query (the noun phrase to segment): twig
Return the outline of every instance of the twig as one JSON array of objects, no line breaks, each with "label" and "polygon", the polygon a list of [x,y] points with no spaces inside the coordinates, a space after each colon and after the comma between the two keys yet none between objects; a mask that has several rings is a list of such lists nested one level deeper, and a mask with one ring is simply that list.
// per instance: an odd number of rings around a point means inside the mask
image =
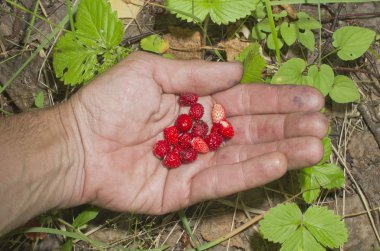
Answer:
[{"label": "twig", "polygon": [[367,125],[374,136],[377,143],[380,148],[380,124],[375,122],[374,121],[374,120],[378,120],[380,123],[380,119],[377,114],[373,111],[371,106],[372,106],[370,102],[366,102],[358,105],[358,109]]}]

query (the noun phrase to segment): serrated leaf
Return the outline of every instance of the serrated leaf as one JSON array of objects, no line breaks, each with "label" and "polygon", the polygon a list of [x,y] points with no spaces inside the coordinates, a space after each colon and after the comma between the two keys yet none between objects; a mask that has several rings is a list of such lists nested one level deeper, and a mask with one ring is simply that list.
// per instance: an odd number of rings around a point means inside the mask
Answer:
[{"label": "serrated leaf", "polygon": [[149,51],[162,54],[163,53],[169,49],[169,42],[163,39],[158,35],[154,34],[156,35],[151,35],[141,40],[140,43],[141,48],[146,51]]},{"label": "serrated leaf", "polygon": [[339,75],[334,78],[334,82],[331,90],[329,94],[330,96],[335,102],[340,103],[346,103],[353,102],[359,99],[360,95],[357,87],[354,81],[346,76],[340,75]]},{"label": "serrated leaf", "polygon": [[82,0],[78,8],[76,16],[76,24],[77,36],[81,36],[93,39],[103,48],[110,49],[115,46],[119,44],[122,40],[123,34],[123,23],[118,18],[116,12],[112,11],[110,4],[103,0]]},{"label": "serrated leaf", "polygon": [[307,229],[302,226],[298,228],[296,232],[291,235],[289,239],[284,242],[280,250],[281,251],[325,251],[325,248],[322,247],[311,234]]},{"label": "serrated leaf", "polygon": [[298,19],[295,24],[300,29],[306,30],[317,29],[321,28],[321,26],[320,22],[309,16],[307,13],[303,12],[298,12],[297,15]]},{"label": "serrated leaf", "polygon": [[75,85],[87,82],[93,78],[95,74],[104,71],[116,63],[118,61],[110,62],[109,58],[121,59],[120,55],[109,56],[111,52],[117,53],[124,50],[117,45],[121,42],[123,34],[123,23],[117,18],[116,13],[112,11],[110,5],[103,0],[83,0],[78,8],[75,25],[76,29],[75,33],[70,32],[63,35],[57,43],[54,49],[53,62],[53,66],[57,77],[63,80],[65,84]]},{"label": "serrated leaf", "polygon": [[326,163],[326,164],[314,166],[313,169],[313,173],[316,179],[320,186],[327,189],[341,188],[343,187],[345,183],[345,179],[343,170],[338,166],[334,164],[330,163]]},{"label": "serrated leaf", "polygon": [[265,215],[263,220],[260,221],[260,231],[266,239],[276,243],[283,243],[295,232],[297,228],[301,223],[302,217],[302,213],[299,208],[295,203],[290,203],[286,204],[280,204],[275,207],[270,209]]},{"label": "serrated leaf", "polygon": [[324,151],[324,154],[322,159],[319,163],[318,165],[322,164],[328,161],[332,152],[332,146],[331,139],[328,137],[324,137],[322,140],[323,147]]},{"label": "serrated leaf", "polygon": [[298,34],[298,38],[301,44],[311,51],[314,51],[315,47],[315,40],[314,33],[310,30],[306,30],[303,32],[300,31]]},{"label": "serrated leaf", "polygon": [[[269,49],[274,50],[275,50],[274,39],[272,38],[274,38],[272,33],[270,33],[267,38],[267,45]],[[278,42],[279,49],[281,49],[283,46],[284,45],[282,40],[279,38],[277,38]]]},{"label": "serrated leaf", "polygon": [[308,74],[313,80],[313,84],[312,86],[319,90],[325,96],[329,93],[333,85],[334,79],[334,73],[331,67],[325,64],[321,64],[319,71],[317,65],[312,65],[309,69]]},{"label": "serrated leaf", "polygon": [[72,225],[73,225],[74,228],[79,228],[85,225],[90,221],[97,217],[98,213],[99,213],[99,209],[95,208],[88,208],[80,213],[74,220]]},{"label": "serrated leaf", "polygon": [[315,177],[313,168],[312,167],[308,167],[300,170],[298,176],[301,189],[302,192],[303,190],[303,195],[302,193],[303,198],[306,203],[310,204],[315,201],[318,197],[320,193],[320,185]]},{"label": "serrated leaf", "polygon": [[286,22],[283,22],[280,27],[281,35],[287,45],[290,46],[296,41],[298,34],[298,30],[295,24]]},{"label": "serrated leaf", "polygon": [[350,26],[346,26],[335,31],[333,35],[333,46],[338,49],[338,56],[343,60],[353,60],[358,58],[364,54],[368,49],[372,42],[374,41],[376,34],[375,32],[371,30],[366,28]]},{"label": "serrated leaf", "polygon": [[274,84],[312,84],[312,80],[309,76],[304,76],[303,73],[305,71],[306,67],[306,63],[303,59],[297,58],[293,58],[284,63],[279,69],[273,77],[271,83]]},{"label": "serrated leaf", "polygon": [[347,241],[348,235],[347,230],[344,224],[341,220],[339,216],[334,214],[333,212],[324,207],[311,206],[305,213],[303,217],[303,221],[304,225],[309,232],[313,235],[316,240],[324,246],[331,248],[337,248],[342,245]]},{"label": "serrated leaf", "polygon": [[44,92],[41,91],[37,93],[35,97],[34,103],[37,108],[43,108],[44,106],[44,101],[45,99]]},{"label": "serrated leaf", "polygon": [[229,0],[215,0],[211,1],[207,0],[167,0],[166,4],[171,12],[176,14],[177,17],[189,22],[193,22],[193,15],[201,21],[201,22],[205,20],[206,16],[209,15],[212,21],[217,24],[227,24],[250,15],[253,10],[255,10],[259,0],[237,0],[233,1]]},{"label": "serrated leaf", "polygon": [[262,76],[262,72],[266,66],[266,64],[265,59],[261,56],[260,52],[261,46],[257,43],[252,43],[252,44],[243,50],[239,55],[235,57],[235,60],[242,62],[244,67],[244,73],[242,78],[241,83],[258,83],[263,82]]}]

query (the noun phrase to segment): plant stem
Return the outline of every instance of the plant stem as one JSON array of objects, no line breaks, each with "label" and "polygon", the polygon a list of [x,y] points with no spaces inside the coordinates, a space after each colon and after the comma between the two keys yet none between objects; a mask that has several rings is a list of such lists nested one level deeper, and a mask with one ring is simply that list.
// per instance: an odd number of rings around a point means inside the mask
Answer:
[{"label": "plant stem", "polygon": [[40,5],[40,0],[36,0],[38,1],[36,2],[32,17],[30,24],[28,28],[28,31],[25,39],[24,48],[25,49],[28,43],[28,41],[31,35],[32,29],[33,25],[34,26],[37,13],[39,5]]},{"label": "plant stem", "polygon": [[75,29],[73,16],[70,0],[66,0],[66,5],[69,18],[70,22],[71,29],[75,36]]},{"label": "plant stem", "polygon": [[274,21],[271,5],[271,3],[269,0],[265,0],[266,8],[270,26],[275,48],[277,61],[279,68],[281,65],[281,57],[279,45],[278,40],[277,33]]},{"label": "plant stem", "polygon": [[[203,31],[202,46],[207,46],[208,31],[208,27],[210,19],[210,17],[208,14],[204,22],[203,27]],[[205,50],[202,50],[202,57],[204,60],[205,56]]]},{"label": "plant stem", "polygon": [[[318,47],[319,51],[318,60],[318,66],[320,67],[322,61],[322,57],[321,53],[322,49],[322,24],[319,29],[319,42]],[[320,24],[321,22],[321,15],[320,0],[318,0],[318,17]]]}]

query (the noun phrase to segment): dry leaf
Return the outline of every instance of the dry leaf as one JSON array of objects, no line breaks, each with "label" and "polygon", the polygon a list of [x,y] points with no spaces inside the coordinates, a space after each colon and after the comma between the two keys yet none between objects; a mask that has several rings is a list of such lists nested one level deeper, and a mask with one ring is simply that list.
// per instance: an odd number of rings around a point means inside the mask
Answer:
[{"label": "dry leaf", "polygon": [[244,49],[250,45],[250,43],[249,42],[241,41],[240,39],[236,38],[235,39],[224,42],[219,43],[218,46],[222,47],[225,51],[227,56],[227,61],[234,61],[235,57],[241,53]]},{"label": "dry leaf", "polygon": [[109,0],[111,6],[114,11],[117,11],[118,17],[119,18],[123,19],[127,18],[132,19],[136,19],[137,16],[142,9],[144,4],[144,0],[125,0],[127,1],[119,0]]},{"label": "dry leaf", "polygon": [[169,42],[170,48],[166,53],[174,55],[176,59],[202,59],[201,40],[201,35],[199,31],[190,30],[178,27],[169,27],[169,33],[164,35],[163,38]]}]

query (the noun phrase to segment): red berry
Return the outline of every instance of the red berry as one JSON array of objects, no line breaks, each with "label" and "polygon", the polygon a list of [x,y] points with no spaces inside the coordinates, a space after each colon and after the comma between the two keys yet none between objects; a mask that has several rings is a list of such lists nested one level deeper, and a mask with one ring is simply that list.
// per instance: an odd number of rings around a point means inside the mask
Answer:
[{"label": "red berry", "polygon": [[215,133],[220,134],[219,129],[220,131],[221,124],[219,123],[213,123],[213,125],[211,129],[211,132],[209,133]]},{"label": "red berry", "polygon": [[213,151],[217,150],[223,142],[223,137],[219,134],[215,133],[211,133],[205,138],[205,142],[206,142],[210,150]]},{"label": "red berry", "polygon": [[176,125],[177,129],[181,132],[186,132],[190,130],[193,124],[192,119],[189,115],[185,114],[180,114],[182,115],[179,115],[176,121]]},{"label": "red berry", "polygon": [[183,148],[190,148],[191,146],[191,141],[193,138],[191,134],[187,133],[184,133],[180,135],[179,138],[178,144]]},{"label": "red berry", "polygon": [[173,146],[171,151],[177,154],[181,154],[179,153],[181,152],[183,148],[181,146],[177,145]]},{"label": "red berry", "polygon": [[183,163],[190,163],[196,160],[198,155],[197,151],[191,148],[187,148],[189,149],[183,149],[180,154],[181,159]]},{"label": "red berry", "polygon": [[204,140],[200,137],[195,137],[192,142],[192,148],[198,152],[201,153],[205,153],[209,152],[209,150],[208,146]]},{"label": "red berry", "polygon": [[157,141],[153,148],[153,152],[156,157],[162,159],[160,158],[164,158],[167,153],[169,152],[170,148],[170,147],[167,141],[163,140],[158,140],[160,141]]},{"label": "red berry", "polygon": [[211,117],[212,115],[212,119],[213,123],[218,123],[222,120],[226,118],[226,114],[225,110],[221,104],[215,104],[213,107]]},{"label": "red berry", "polygon": [[228,120],[223,120],[220,122],[221,128],[220,126],[219,132],[224,138],[229,139],[233,137],[234,135],[234,131],[233,127],[230,122],[226,121]]},{"label": "red berry", "polygon": [[164,133],[164,137],[169,143],[174,145],[178,143],[179,132],[175,126],[172,126],[165,128],[163,132]]},{"label": "red berry", "polygon": [[169,151],[163,161],[163,165],[167,167],[168,168],[176,168],[180,166],[182,164],[181,161],[179,152],[175,151]]},{"label": "red berry", "polygon": [[203,138],[207,135],[209,127],[208,127],[207,123],[202,120],[198,120],[200,121],[196,121],[193,123],[193,127],[191,133],[193,137],[199,137]]},{"label": "red berry", "polygon": [[200,103],[196,103],[192,105],[191,106],[189,112],[190,117],[194,119],[194,120],[198,120],[201,119],[204,113],[204,109],[203,105],[199,104]]},{"label": "red berry", "polygon": [[196,103],[198,99],[198,96],[196,94],[192,93],[183,93],[185,94],[181,94],[179,98],[179,104],[182,106],[191,106],[191,105]]}]

